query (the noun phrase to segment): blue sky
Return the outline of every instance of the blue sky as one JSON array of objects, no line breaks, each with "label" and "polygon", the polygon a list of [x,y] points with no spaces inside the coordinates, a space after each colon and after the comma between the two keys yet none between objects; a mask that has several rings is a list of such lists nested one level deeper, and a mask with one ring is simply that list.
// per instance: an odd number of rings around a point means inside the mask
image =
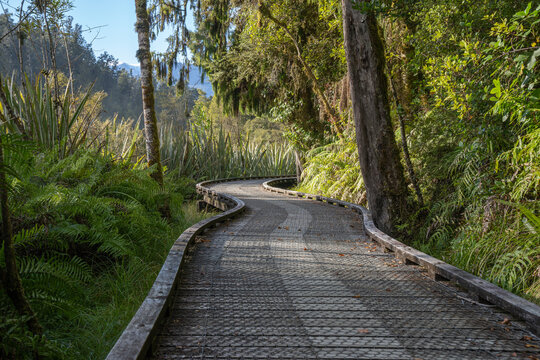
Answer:
[{"label": "blue sky", "polygon": [[[134,0],[73,0],[74,8],[67,14],[73,17],[75,23],[82,25],[84,30],[100,27],[96,29],[85,31],[84,36],[87,41],[91,42],[96,56],[105,51],[119,59],[120,62],[125,62],[129,64],[138,64],[135,54],[138,46],[137,37],[134,29],[135,17],[135,11]],[[168,34],[161,34],[156,41],[151,44],[153,50],[164,51],[167,47],[165,40]]]}]

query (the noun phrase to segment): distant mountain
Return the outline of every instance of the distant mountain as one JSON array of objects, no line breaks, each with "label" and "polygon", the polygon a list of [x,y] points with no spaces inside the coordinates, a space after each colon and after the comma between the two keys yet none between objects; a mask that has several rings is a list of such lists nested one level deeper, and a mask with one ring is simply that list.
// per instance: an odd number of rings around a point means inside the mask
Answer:
[{"label": "distant mountain", "polygon": [[196,66],[190,66],[189,83],[189,87],[196,88],[204,91],[207,97],[210,97],[214,95],[211,82],[208,77],[204,74],[204,83],[201,78],[202,72],[203,71]]},{"label": "distant mountain", "polygon": [[123,62],[118,64],[118,68],[126,70],[129,74],[130,71],[132,75],[136,77],[139,77],[140,75],[140,66],[138,65],[133,65],[126,63]]},{"label": "distant mountain", "polygon": [[[189,82],[188,86],[194,88],[200,89],[206,93],[206,96],[213,96],[212,86],[207,76],[204,77],[204,82],[201,81],[201,71],[198,67],[192,66],[190,69]],[[118,69],[124,69],[128,72],[131,72],[132,76],[139,77],[140,75],[140,68],[138,64],[136,65],[128,64],[123,62],[118,64]],[[178,75],[181,65],[178,65],[174,71],[174,75],[178,78]]]}]

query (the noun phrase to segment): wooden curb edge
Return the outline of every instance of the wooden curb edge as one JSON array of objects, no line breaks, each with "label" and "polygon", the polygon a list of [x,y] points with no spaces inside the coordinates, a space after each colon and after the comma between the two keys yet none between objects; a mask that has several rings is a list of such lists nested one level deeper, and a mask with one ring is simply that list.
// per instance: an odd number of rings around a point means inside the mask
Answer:
[{"label": "wooden curb edge", "polygon": [[362,206],[331,198],[281,188],[274,186],[297,182],[295,177],[268,180],[262,184],[263,188],[268,191],[324,202],[333,205],[348,208],[362,216],[365,230],[371,240],[377,243],[386,250],[394,253],[397,258],[407,264],[416,264],[426,268],[430,277],[436,280],[446,280],[454,282],[467,291],[473,300],[487,302],[497,306],[524,321],[536,335],[540,335],[540,306],[530,302],[519,296],[501,288],[492,283],[451,265],[404,244],[381,231],[374,224],[370,211]]},{"label": "wooden curb edge", "polygon": [[188,247],[193,244],[195,238],[209,228],[214,227],[225,221],[242,213],[245,209],[245,202],[233,196],[223,194],[208,188],[209,185],[225,182],[254,179],[291,178],[287,176],[273,176],[220,179],[201,182],[196,185],[197,192],[203,196],[204,201],[225,212],[201,221],[193,225],[184,231],[174,243],[151,289],[135,314],[107,356],[105,360],[134,360],[145,359],[155,348],[155,340],[165,317],[169,314],[173,302],[174,294],[179,282],[180,269],[184,261],[184,256]]}]

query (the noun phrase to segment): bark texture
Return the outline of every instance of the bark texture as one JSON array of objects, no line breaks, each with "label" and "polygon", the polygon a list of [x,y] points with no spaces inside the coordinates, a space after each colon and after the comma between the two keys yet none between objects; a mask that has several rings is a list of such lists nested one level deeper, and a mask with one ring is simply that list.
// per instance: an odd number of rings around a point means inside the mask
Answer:
[{"label": "bark texture", "polygon": [[156,165],[156,169],[151,176],[161,185],[163,185],[163,176],[160,155],[159,136],[157,126],[157,120],[155,110],[154,90],[152,76],[152,65],[151,61],[149,33],[150,29],[148,12],[147,11],[146,0],[135,0],[136,16],[137,17],[136,28],[138,35],[139,50],[137,52],[137,56],[140,63],[142,96],[146,149],[148,166]]},{"label": "bark texture", "polygon": [[375,17],[371,14],[364,14],[352,8],[351,0],[342,0],[344,35],[344,40],[350,85],[352,107],[356,130],[356,137],[362,174],[367,191],[369,207],[376,225],[382,230],[391,234],[396,234],[396,225],[407,215],[407,189],[389,114],[387,87],[387,81],[384,71],[384,54],[382,42],[379,36]]}]

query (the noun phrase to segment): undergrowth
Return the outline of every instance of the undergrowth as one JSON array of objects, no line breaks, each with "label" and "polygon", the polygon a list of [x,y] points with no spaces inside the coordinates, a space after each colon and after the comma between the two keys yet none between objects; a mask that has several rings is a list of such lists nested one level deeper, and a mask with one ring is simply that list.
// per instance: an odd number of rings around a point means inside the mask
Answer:
[{"label": "undergrowth", "polygon": [[313,149],[306,154],[306,165],[302,174],[302,182],[297,186],[296,190],[309,193],[315,193],[334,198],[340,199],[357,204],[366,205],[367,201],[365,189],[358,159],[357,147],[353,137],[349,136],[341,140]]},{"label": "undergrowth", "polygon": [[[29,319],[18,316],[3,287],[0,293],[0,359],[32,359],[36,353],[43,359],[100,359],[104,358],[147,294],[174,240],[191,224],[204,217],[183,201],[194,197],[194,180],[249,175],[268,175],[290,173],[294,165],[292,154],[286,146],[255,144],[246,137],[233,144],[230,135],[223,132],[218,134],[194,124],[187,129],[170,124],[161,129],[161,150],[168,175],[164,186],[160,187],[150,176],[153,168],[145,168],[144,153],[144,139],[138,122],[116,118],[104,122],[96,121],[102,98],[101,94],[92,94],[90,90],[72,95],[69,83],[63,88],[60,104],[56,102],[47,78],[38,78],[19,87],[11,80],[3,83],[0,110],[2,148],[7,166],[0,168],[8,174],[11,213],[16,259],[24,291],[44,330],[44,337],[32,336],[24,323]],[[0,252],[0,271],[6,268],[2,248]]]},{"label": "undergrowth", "polygon": [[540,211],[540,195],[539,191],[540,171],[540,128],[522,137],[508,150],[496,155],[478,143],[456,149],[440,161],[439,176],[432,178],[439,184],[430,193],[430,197],[434,200],[420,234],[416,238],[414,245],[420,249],[484,278],[506,289],[525,297],[534,302],[540,303],[540,221],[537,215]]},{"label": "undergrowth", "polygon": [[239,134],[236,139],[221,128],[216,130],[204,124],[205,119],[196,119],[189,122],[189,129],[180,128],[172,124],[164,124],[160,129],[161,155],[163,162],[176,176],[193,178],[199,180],[206,180],[222,178],[253,176],[270,176],[294,174],[294,153],[291,147],[284,144],[260,142],[253,141],[248,134],[246,135]]},{"label": "undergrowth", "polygon": [[[540,219],[537,215],[540,211],[540,128],[518,139],[514,146],[503,152],[494,153],[478,142],[473,141],[468,145],[453,145],[447,142],[433,142],[434,146],[425,152],[423,165],[419,173],[423,191],[428,197],[429,204],[424,211],[425,216],[409,221],[416,222],[406,225],[416,230],[411,239],[402,239],[423,251],[488,280],[531,301],[540,304]],[[357,159],[356,146],[349,135],[349,140],[340,140],[308,152],[302,181],[295,190],[323,195],[365,205],[365,192]]]},{"label": "undergrowth", "polygon": [[[37,347],[42,358],[67,359],[103,359],[146,295],[154,280],[173,242],[184,229],[204,216],[197,213],[193,206],[184,206],[186,183],[168,181],[162,189],[148,175],[151,170],[116,161],[112,156],[103,156],[93,151],[79,150],[59,161],[55,152],[34,153],[24,161],[18,158],[17,178],[12,178],[11,204],[13,213],[14,239],[19,267],[26,293],[45,330],[45,340],[33,337],[27,332],[23,320],[15,312],[5,293],[0,292],[0,337],[1,341],[0,358],[31,359],[33,350]],[[169,205],[170,212],[163,212],[164,203]]]}]

